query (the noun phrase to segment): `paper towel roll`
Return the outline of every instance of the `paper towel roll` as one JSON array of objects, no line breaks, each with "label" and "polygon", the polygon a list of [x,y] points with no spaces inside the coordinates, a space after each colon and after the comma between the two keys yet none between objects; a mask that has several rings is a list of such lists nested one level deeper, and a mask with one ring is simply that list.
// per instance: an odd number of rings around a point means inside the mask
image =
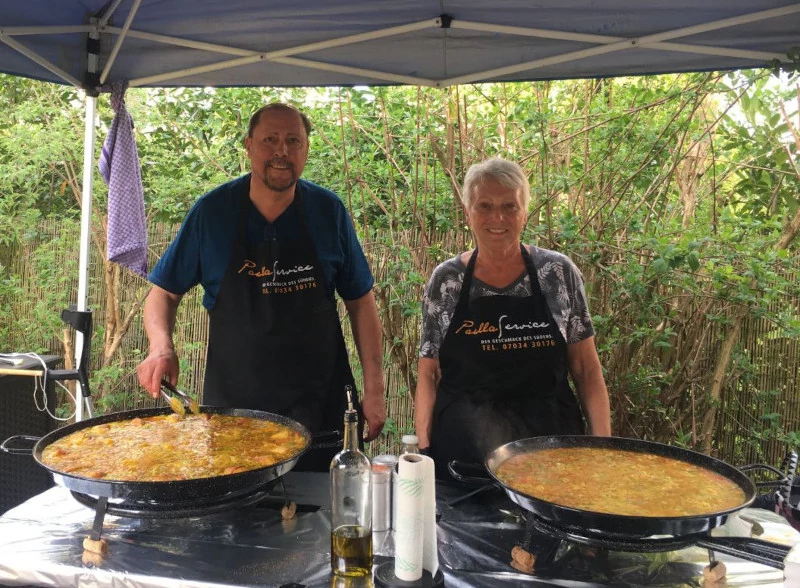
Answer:
[{"label": "paper towel roll", "polygon": [[434,576],[438,568],[438,556],[436,542],[434,462],[431,458],[417,454],[405,454],[400,456],[398,467],[397,506],[397,519],[395,529],[395,574],[399,580],[414,581],[421,578],[423,569],[427,569]]}]

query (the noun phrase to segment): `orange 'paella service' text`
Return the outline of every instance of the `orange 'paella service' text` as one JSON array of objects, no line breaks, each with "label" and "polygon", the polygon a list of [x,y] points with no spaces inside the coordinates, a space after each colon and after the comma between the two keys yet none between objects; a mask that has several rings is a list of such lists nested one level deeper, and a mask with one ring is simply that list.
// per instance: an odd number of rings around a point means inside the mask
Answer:
[{"label": "orange 'paella service' text", "polygon": [[532,451],[514,456],[501,463],[496,472],[498,479],[516,491],[547,502],[582,510],[618,515],[649,517],[679,517],[714,513],[743,506],[745,494],[739,486],[728,478],[708,469],[685,462],[652,454],[605,448],[573,447]]},{"label": "orange 'paella service' text", "polygon": [[232,474],[270,466],[294,456],[305,447],[308,441],[300,432],[279,423],[247,417],[203,413],[184,417],[172,414],[109,422],[79,430],[53,442],[44,449],[41,460],[46,465],[62,473],[98,479],[145,482],[185,480]]}]

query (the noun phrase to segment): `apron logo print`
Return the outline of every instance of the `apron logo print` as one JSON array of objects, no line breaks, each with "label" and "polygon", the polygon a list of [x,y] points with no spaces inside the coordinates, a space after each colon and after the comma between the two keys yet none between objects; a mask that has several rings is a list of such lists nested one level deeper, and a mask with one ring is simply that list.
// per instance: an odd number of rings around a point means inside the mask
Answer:
[{"label": "apron logo print", "polygon": [[499,329],[487,321],[479,323],[481,324],[476,328],[472,328],[476,326],[473,320],[464,320],[460,326],[456,329],[455,333],[458,334],[463,333],[467,335],[480,335],[490,333],[495,333],[499,331]]},{"label": "apron logo print", "polygon": [[504,319],[508,318],[507,315],[501,315],[498,320],[499,330],[498,339],[503,338],[503,329],[510,330],[544,329],[549,328],[549,323],[532,321],[524,323],[513,323],[503,324]]},{"label": "apron logo print", "polygon": [[[261,293],[266,295],[273,294],[286,294],[317,287],[317,283],[313,274],[314,264],[299,264],[286,269],[279,268],[277,259],[274,263],[271,270],[262,264],[259,268],[255,262],[245,258],[237,273],[256,278],[264,278],[268,280],[260,282]],[[302,276],[308,272],[312,275]]]},{"label": "apron logo print", "polygon": [[[482,321],[476,326],[474,321],[469,319],[463,320],[460,326],[455,330],[455,334],[461,334],[470,336],[481,335],[485,337],[480,340],[481,351],[507,351],[532,349],[546,347],[555,347],[556,343],[549,331],[550,327],[550,322],[529,321],[520,323],[506,322],[508,315],[501,315],[498,319],[496,325],[490,321]],[[544,334],[523,333],[527,330],[544,330]]]},{"label": "apron logo print", "polygon": [[502,339],[505,331],[517,331],[533,329],[548,329],[551,325],[547,322],[539,322],[533,321],[522,323],[504,323],[504,319],[508,319],[508,315],[501,315],[498,320],[498,327],[488,321],[481,322],[476,328],[473,320],[464,320],[460,326],[455,330],[455,334],[475,335],[483,335],[493,333],[497,333],[497,338]]},{"label": "apron logo print", "polygon": [[244,260],[243,264],[238,271],[239,274],[246,272],[247,275],[253,277],[267,277],[272,276],[272,281],[274,281],[280,276],[290,276],[302,273],[313,271],[314,265],[298,265],[292,268],[284,269],[279,269],[277,260],[275,261],[271,270],[262,265],[260,269],[255,269],[257,264],[250,260]]}]

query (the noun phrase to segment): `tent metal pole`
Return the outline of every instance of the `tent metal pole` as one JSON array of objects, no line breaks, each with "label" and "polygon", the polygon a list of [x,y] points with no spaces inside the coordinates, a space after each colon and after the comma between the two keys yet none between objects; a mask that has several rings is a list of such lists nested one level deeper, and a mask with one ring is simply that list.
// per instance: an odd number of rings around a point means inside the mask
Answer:
[{"label": "tent metal pole", "polygon": [[578,33],[556,30],[493,24],[453,19],[450,28],[529,37],[551,39],[586,43],[607,44],[627,40],[623,37],[619,37],[594,34]]},{"label": "tent metal pole", "polygon": [[582,50],[570,52],[527,62],[479,72],[472,73],[439,81],[439,85],[444,87],[463,84],[474,83],[483,79],[489,80],[498,77],[545,67],[551,65],[573,61],[604,54],[620,51],[635,46],[636,42],[627,40]]},{"label": "tent metal pole", "polygon": [[388,82],[412,85],[436,87],[438,81],[426,78],[409,76],[362,68],[320,62],[303,59],[289,57],[272,59],[273,62],[312,69],[358,75]]},{"label": "tent metal pole", "polygon": [[97,21],[97,24],[100,28],[105,27],[120,5],[123,0],[115,0],[111,5],[107,7],[104,13]]},{"label": "tent metal pole", "polygon": [[[232,55],[244,57],[254,55],[260,55],[259,51],[251,50],[210,43],[196,41],[135,30],[129,30],[126,35],[131,38],[152,41],[159,43],[195,49],[225,55]],[[104,32],[112,34],[122,34],[122,28],[109,25],[103,28]]]},{"label": "tent metal pole", "polygon": [[643,44],[650,44],[658,42],[700,34],[706,32],[748,24],[760,21],[789,15],[800,12],[800,2],[779,8],[766,10],[729,18],[696,25],[644,36],[638,40]]},{"label": "tent metal pole", "polygon": [[[81,224],[79,256],[78,291],[76,305],[78,311],[87,311],[91,232],[94,168],[94,156],[96,132],[95,122],[97,111],[97,74],[99,59],[99,32],[96,28],[88,36],[87,44],[86,83],[83,168],[82,173]],[[94,413],[90,396],[85,396],[80,382],[76,382],[76,422],[83,420],[84,404],[90,418]],[[84,339],[84,333],[76,330],[75,359],[75,366],[80,366]],[[93,17],[89,23],[96,26],[97,20]]]},{"label": "tent metal pole", "polygon": [[[321,70],[353,74],[388,82],[413,85],[436,86],[436,81],[425,78],[420,78],[361,68],[325,63],[302,59],[287,57],[282,57],[268,60],[273,62]],[[248,57],[215,64],[175,71],[163,74],[130,80],[129,87],[137,87],[145,85],[154,85],[172,79],[195,76],[205,73],[263,61],[260,57],[252,58]]]},{"label": "tent metal pole", "polygon": [[649,44],[645,44],[639,47],[642,48],[707,55],[711,55],[756,60],[760,59],[766,62],[770,60],[785,60],[787,55],[783,54],[760,51],[731,49],[722,47],[691,45],[681,43],[663,42]]},{"label": "tent metal pole", "polygon": [[[89,261],[91,230],[92,204],[94,169],[94,151],[96,131],[95,122],[97,107],[97,96],[86,95],[85,102],[85,123],[82,196],[81,209],[81,230],[79,254],[79,272],[78,293],[76,305],[79,311],[87,310]],[[75,359],[75,366],[80,365],[81,356],[83,345],[83,334],[76,330]],[[76,422],[83,420],[83,390],[78,390],[76,394]],[[91,417],[91,406],[87,400],[87,407]],[[80,389],[80,383],[76,382],[76,386]]]},{"label": "tent metal pole", "polygon": [[[124,25],[122,31],[119,35],[112,50],[110,55],[100,76],[100,84],[104,84],[116,58],[124,40],[139,8],[141,0],[135,0]],[[110,18],[111,14],[106,15]]]},{"label": "tent metal pole", "polygon": [[90,32],[93,28],[89,25],[70,25],[66,26],[20,26],[0,27],[0,36],[46,35],[51,34],[77,34]]},{"label": "tent metal pole", "polygon": [[35,52],[29,49],[15,40],[5,35],[0,35],[0,42],[4,43],[23,55],[54,74],[60,77],[73,86],[80,87],[81,82],[62,69],[58,67]]}]

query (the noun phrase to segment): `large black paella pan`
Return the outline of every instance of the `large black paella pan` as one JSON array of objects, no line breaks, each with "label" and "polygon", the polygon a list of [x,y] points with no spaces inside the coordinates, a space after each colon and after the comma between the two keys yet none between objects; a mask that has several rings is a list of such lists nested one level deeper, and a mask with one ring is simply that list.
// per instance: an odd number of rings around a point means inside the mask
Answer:
[{"label": "large black paella pan", "polygon": [[[488,455],[485,464],[489,473],[515,503],[548,522],[564,527],[601,536],[647,537],[657,535],[666,535],[677,537],[702,533],[725,523],[728,516],[750,505],[756,497],[756,489],[753,483],[743,472],[724,462],[703,454],[673,446],[634,439],[613,437],[577,436],[545,436],[523,439],[502,445]],[[586,447],[612,449],[662,456],[697,466],[714,473],[730,481],[740,488],[743,496],[741,502],[734,507],[684,516],[630,516],[577,509],[541,499],[528,494],[502,481],[497,474],[498,468],[509,458],[526,453],[535,459],[536,452],[549,449]],[[568,493],[573,490],[565,485],[563,492]],[[696,492],[708,491],[703,488],[696,488]],[[602,487],[593,490],[600,492]],[[658,496],[657,490],[653,495]]]},{"label": "large black paella pan", "polygon": [[[288,427],[301,434],[304,441],[301,448],[285,459],[269,466],[242,472],[201,478],[170,481],[124,481],[89,478],[61,471],[44,463],[42,457],[44,450],[53,443],[72,433],[103,424],[172,413],[169,408],[151,408],[113,413],[89,419],[60,428],[38,439],[32,450],[33,457],[40,465],[50,471],[56,483],[76,493],[138,503],[167,503],[174,504],[211,501],[231,495],[241,495],[264,486],[291,471],[300,457],[312,447],[312,436],[306,427],[291,419],[275,414],[253,410],[202,406],[201,413],[237,416],[272,422]],[[3,441],[2,450],[18,453],[24,451],[8,447],[21,435]]]}]

